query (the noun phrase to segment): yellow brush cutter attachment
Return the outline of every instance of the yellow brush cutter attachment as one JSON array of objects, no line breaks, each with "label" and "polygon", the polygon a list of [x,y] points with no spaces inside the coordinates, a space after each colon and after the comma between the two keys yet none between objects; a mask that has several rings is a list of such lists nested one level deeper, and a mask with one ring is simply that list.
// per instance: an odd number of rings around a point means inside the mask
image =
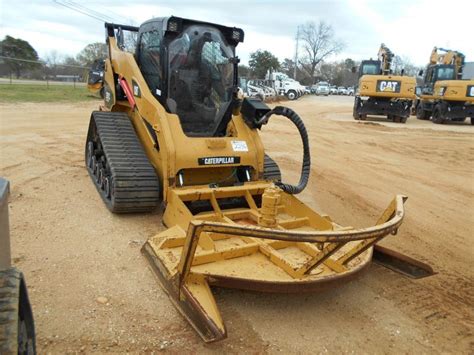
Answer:
[{"label": "yellow brush cutter attachment", "polygon": [[[416,277],[431,273],[430,267],[398,254],[378,247],[376,243],[389,234],[395,234],[403,221],[405,196],[396,196],[373,227],[358,229],[338,225],[327,216],[318,214],[295,197],[308,184],[311,168],[309,139],[302,119],[291,109],[278,106],[272,109],[258,100],[243,98],[238,87],[238,59],[235,55],[235,48],[245,35],[241,29],[179,18],[155,18],[137,27],[106,23],[109,58],[105,61],[104,82],[104,107],[92,113],[85,148],[86,167],[100,195],[109,209],[114,213],[147,212],[164,203],[166,207],[162,220],[168,229],[147,241],[142,249],[172,302],[206,341],[218,341],[226,336],[225,327],[209,286],[218,286],[270,292],[295,292],[320,290],[351,279],[367,267],[374,256],[388,267]],[[283,183],[278,165],[265,153],[259,131],[273,115],[285,116],[297,128],[303,144],[303,161],[299,183],[295,186]],[[134,55],[126,49],[125,31],[130,31],[139,42]]]},{"label": "yellow brush cutter attachment", "polygon": [[[396,234],[404,218],[404,196],[399,195],[392,201],[373,227],[362,229],[341,226],[331,220],[328,216],[320,215],[309,208],[292,195],[285,193],[271,183],[248,183],[243,186],[222,188],[194,188],[174,190],[170,192],[169,204],[165,214],[165,224],[173,227],[148,240],[143,249],[162,285],[174,304],[207,343],[226,338],[226,330],[209,285],[269,292],[296,292],[320,290],[350,280],[370,264],[375,244],[389,234]],[[186,206],[186,202],[192,202],[210,206],[209,210],[193,214]],[[230,200],[242,207],[224,209],[220,207]]]}]

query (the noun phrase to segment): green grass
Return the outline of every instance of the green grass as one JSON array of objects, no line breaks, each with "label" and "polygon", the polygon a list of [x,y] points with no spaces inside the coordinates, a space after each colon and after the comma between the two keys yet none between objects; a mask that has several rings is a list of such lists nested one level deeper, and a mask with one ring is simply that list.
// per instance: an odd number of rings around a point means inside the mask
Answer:
[{"label": "green grass", "polygon": [[46,84],[42,85],[34,84],[0,84],[0,103],[36,102],[75,102],[99,100],[99,97],[91,94],[85,86],[77,86],[74,89],[73,85],[49,85],[49,88]]}]

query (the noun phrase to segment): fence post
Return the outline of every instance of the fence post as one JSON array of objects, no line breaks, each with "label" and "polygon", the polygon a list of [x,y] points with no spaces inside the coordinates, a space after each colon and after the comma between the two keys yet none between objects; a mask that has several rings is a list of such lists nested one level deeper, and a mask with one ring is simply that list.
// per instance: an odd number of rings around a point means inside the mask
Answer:
[{"label": "fence post", "polygon": [[10,70],[10,86],[12,83],[12,73]]}]

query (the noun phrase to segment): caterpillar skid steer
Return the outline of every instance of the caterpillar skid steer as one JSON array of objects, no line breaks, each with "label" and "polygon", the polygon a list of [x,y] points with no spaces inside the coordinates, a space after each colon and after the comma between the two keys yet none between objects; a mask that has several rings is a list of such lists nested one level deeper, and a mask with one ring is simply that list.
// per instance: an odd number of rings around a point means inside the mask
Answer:
[{"label": "caterpillar skid steer", "polygon": [[430,56],[430,61],[425,72],[420,71],[420,76],[424,74],[422,87],[417,88],[417,98],[414,105],[417,119],[427,120],[431,117],[432,123],[442,124],[446,122],[453,121],[463,122],[470,117],[470,123],[474,125],[474,79],[462,79],[465,57],[462,53],[452,50],[434,47]]},{"label": "caterpillar skid steer", "polygon": [[368,115],[378,115],[387,116],[388,119],[394,122],[405,123],[410,115],[412,103],[415,98],[415,91],[416,81],[414,77],[392,74],[391,65],[394,54],[382,43],[378,53],[378,60],[365,60],[361,62],[359,69],[359,82],[357,91],[355,97],[353,111],[353,117],[357,120],[365,120]]},{"label": "caterpillar skid steer", "polygon": [[[109,57],[105,62],[104,87],[104,107],[92,113],[85,150],[87,169],[104,202],[111,211],[121,213],[150,211],[164,202],[163,221],[167,229],[150,238],[143,246],[142,251],[174,305],[207,343],[226,338],[226,329],[209,286],[216,286],[273,292],[297,292],[323,289],[351,279],[367,268],[373,257],[392,268],[419,278],[431,272],[429,267],[404,256],[375,245],[384,237],[396,233],[404,218],[404,196],[396,196],[373,227],[361,229],[340,226],[329,217],[315,212],[295,197],[307,184],[310,173],[310,153],[308,136],[301,118],[291,109],[279,106],[271,109],[258,99],[243,98],[238,87],[236,47],[245,38],[242,29],[174,17],[152,19],[138,27],[106,24]],[[266,153],[258,132],[271,118],[273,114],[287,117],[296,127],[302,139],[304,150],[301,178],[297,186],[282,183],[279,167]],[[138,38],[134,53],[127,51],[126,30]]]}]

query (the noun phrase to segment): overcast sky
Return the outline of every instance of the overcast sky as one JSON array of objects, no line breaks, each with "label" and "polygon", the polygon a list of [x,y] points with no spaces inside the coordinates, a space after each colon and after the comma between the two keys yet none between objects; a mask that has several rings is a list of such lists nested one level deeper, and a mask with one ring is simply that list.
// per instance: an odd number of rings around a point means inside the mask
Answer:
[{"label": "overcast sky", "polygon": [[[269,50],[281,59],[294,57],[296,28],[306,22],[323,20],[332,25],[337,38],[343,41],[346,45],[342,53],[332,59],[352,58],[358,60],[375,57],[382,41],[396,54],[408,59],[416,65],[426,65],[433,46],[455,49],[465,53],[467,61],[474,61],[474,1],[394,0],[343,0],[251,1],[247,0],[231,1],[183,1],[177,0],[171,1],[77,0],[73,1],[102,14],[108,14],[114,22],[137,25],[150,18],[172,15],[239,27],[245,31],[245,41],[236,49],[243,63],[247,63],[249,54],[258,49]],[[23,0],[0,0],[1,7],[0,12],[1,20],[0,37],[7,35],[27,40],[43,58],[54,50],[63,55],[75,55],[89,43],[105,41],[103,22],[66,8],[50,0],[27,1]]]}]

